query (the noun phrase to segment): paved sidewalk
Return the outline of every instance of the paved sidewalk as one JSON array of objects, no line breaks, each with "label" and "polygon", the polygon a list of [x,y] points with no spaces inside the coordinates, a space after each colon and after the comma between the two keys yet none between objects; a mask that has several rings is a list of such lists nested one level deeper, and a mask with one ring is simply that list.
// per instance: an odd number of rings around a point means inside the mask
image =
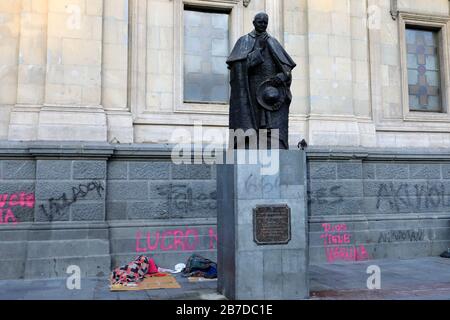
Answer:
[{"label": "paved sidewalk", "polygon": [[[438,300],[450,300],[450,259],[434,257],[409,260],[381,260],[341,264],[310,265],[311,299],[355,300],[378,299],[396,300],[400,299],[410,300],[415,299]],[[167,289],[126,292],[109,292],[109,282],[107,278],[95,278],[81,279],[81,290],[67,290],[66,285],[66,279],[38,280],[8,280],[0,281],[0,300],[129,300],[221,300],[226,299],[217,293],[217,281],[210,281],[191,283],[186,279],[177,274],[176,278],[182,289]],[[368,290],[366,286],[367,279],[370,275],[366,273],[367,267],[371,265],[378,265],[381,270],[381,290]]]},{"label": "paved sidewalk", "polygon": [[[450,300],[450,259],[434,257],[407,260],[380,260],[342,264],[310,265],[311,299],[363,300],[370,299],[405,300],[421,299],[428,300]],[[378,265],[381,270],[381,290],[368,290],[366,283],[369,276],[366,272],[369,265]]]},{"label": "paved sidewalk", "polygon": [[181,287],[180,289],[166,289],[124,292],[111,292],[109,289],[109,280],[106,278],[89,278],[81,280],[81,290],[69,290],[66,286],[66,279],[36,280],[8,280],[0,281],[0,300],[104,300],[223,300],[225,298],[217,293],[217,281],[206,281],[191,283],[187,279],[177,275],[176,278]]}]

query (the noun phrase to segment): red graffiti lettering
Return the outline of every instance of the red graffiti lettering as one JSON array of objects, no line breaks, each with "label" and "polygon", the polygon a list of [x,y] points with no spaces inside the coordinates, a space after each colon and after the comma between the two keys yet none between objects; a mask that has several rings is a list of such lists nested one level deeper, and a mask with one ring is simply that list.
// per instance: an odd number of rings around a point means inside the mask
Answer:
[{"label": "red graffiti lettering", "polygon": [[148,251],[147,250],[146,248],[141,248],[140,245],[141,236],[141,232],[138,231],[136,235],[136,252],[140,253]]},{"label": "red graffiti lettering", "polygon": [[322,226],[324,230],[324,232],[330,232],[331,230],[331,225],[329,224],[322,224]]},{"label": "red graffiti lettering", "polygon": [[351,235],[346,233],[346,234],[339,235],[341,234],[336,235],[328,234],[323,234],[319,237],[323,239],[324,239],[324,245],[335,244],[350,244],[351,242]]},{"label": "red graffiti lettering", "polygon": [[343,247],[326,247],[325,249],[327,260],[330,264],[331,263],[337,260],[350,261],[359,261],[366,260],[369,258],[365,247],[362,245],[358,248],[354,246],[349,248]]},{"label": "red graffiti lettering", "polygon": [[0,208],[3,208],[6,203],[8,198],[8,194],[0,194]]},{"label": "red graffiti lettering", "polygon": [[35,202],[35,197],[34,193],[30,193],[32,194],[27,194],[25,195],[24,206],[26,206],[30,208],[34,208]]},{"label": "red graffiti lettering", "polygon": [[167,237],[171,235],[173,235],[174,232],[172,231],[164,231],[161,237],[161,243],[160,247],[162,251],[166,251],[173,250],[173,245],[171,244],[166,247],[166,243],[165,242]]},{"label": "red graffiti lettering", "polygon": [[359,261],[364,260],[368,260],[369,258],[369,256],[364,246],[362,245],[360,246],[359,255],[357,255],[357,260]]},{"label": "red graffiti lettering", "polygon": [[[195,250],[199,242],[199,235],[197,230],[193,229],[188,229],[185,234],[185,248],[188,250]],[[189,236],[191,235],[191,233],[194,238],[194,242],[193,243],[189,243]]]},{"label": "red graffiti lettering", "polygon": [[185,249],[184,239],[184,235],[183,231],[179,230],[176,230],[172,233],[174,233],[174,240],[173,242],[174,250],[178,250],[179,246],[180,247],[183,252]]},{"label": "red graffiti lettering", "polygon": [[0,207],[4,208],[6,204],[9,208],[21,206],[19,207],[26,207],[33,208],[35,203],[35,197],[33,193],[27,194],[24,192],[19,192],[21,193],[7,194],[0,194]]},{"label": "red graffiti lettering", "polygon": [[218,237],[214,229],[210,228],[209,231],[209,238],[210,240],[209,245],[209,249],[212,250],[216,248],[217,244]]},{"label": "red graffiti lettering", "polygon": [[19,200],[19,196],[18,194],[14,194],[10,196],[9,202],[9,206],[12,207],[19,206],[21,205]]},{"label": "red graffiti lettering", "polygon": [[351,235],[346,233],[345,235],[344,233],[344,243],[349,244],[351,243]]},{"label": "red graffiti lettering", "polygon": [[341,224],[333,225],[325,223],[323,224],[322,225],[322,229],[323,227],[325,233],[334,232],[346,232],[347,230],[347,225],[345,224]]},{"label": "red graffiti lettering", "polygon": [[358,248],[355,246],[351,246],[351,234],[347,232],[347,224],[341,224],[333,225],[331,224],[325,223],[321,225],[325,232],[319,236],[324,241],[325,251],[326,257],[328,262],[331,263],[337,260],[350,261],[354,261],[367,260],[369,256],[364,246],[362,245]]},{"label": "red graffiti lettering", "polygon": [[[156,231],[152,233],[146,231],[146,244],[144,247],[142,240],[143,232],[139,231],[136,232],[136,242],[135,251],[139,253],[158,250],[165,251],[193,251],[198,250],[200,240],[199,231],[196,229],[187,229],[184,231],[181,229],[175,229],[173,230],[165,230],[164,232]],[[204,235],[205,239],[209,234],[209,250],[214,250],[217,246],[217,235],[215,229],[211,228],[210,227],[208,235]],[[204,248],[206,251],[208,248]]]},{"label": "red graffiti lettering", "polygon": [[15,207],[21,207],[26,208],[24,207],[34,208],[35,202],[35,198],[34,193],[28,194],[24,192],[19,192],[12,194],[0,194],[0,208],[6,209],[6,211],[2,211],[1,224],[5,224],[10,223],[17,224],[17,220],[13,213],[11,209]]},{"label": "red graffiti lettering", "polygon": [[11,224],[17,224],[17,221],[11,209],[9,207],[7,210],[6,208],[6,213],[3,217],[4,212],[5,214],[5,209],[0,209],[0,224],[7,224],[11,222],[13,223]]},{"label": "red graffiti lettering", "polygon": [[147,248],[151,251],[153,251],[157,249],[158,247],[160,235],[160,232],[156,232],[155,237],[155,242],[152,246],[151,241],[151,234],[152,233],[148,232],[146,237],[147,241]]}]

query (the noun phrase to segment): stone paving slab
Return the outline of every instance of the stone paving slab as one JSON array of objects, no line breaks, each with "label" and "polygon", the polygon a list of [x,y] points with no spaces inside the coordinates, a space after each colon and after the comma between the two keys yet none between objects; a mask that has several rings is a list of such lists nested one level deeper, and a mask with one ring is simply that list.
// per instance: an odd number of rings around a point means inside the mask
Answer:
[{"label": "stone paving slab", "polygon": [[87,278],[81,280],[81,290],[69,290],[66,286],[66,279],[32,280],[8,280],[0,281],[0,300],[223,300],[225,298],[217,293],[217,281],[207,281],[191,283],[187,279],[180,276],[175,276],[182,288],[178,289],[167,289],[121,292],[111,292],[109,289],[109,280],[106,278]]},{"label": "stone paving slab", "polygon": [[[408,260],[378,260],[350,263],[319,265],[310,265],[311,299],[350,300],[377,300],[381,299],[396,300],[414,300],[418,299],[431,300],[450,300],[450,259],[435,257],[428,257]],[[371,265],[376,265],[380,267],[381,273],[381,290],[367,290],[366,282],[370,275],[366,273],[367,267]]]},{"label": "stone paving slab", "polygon": [[[310,265],[311,300],[378,300],[382,299],[393,300],[450,300],[450,259],[435,257],[407,260],[379,260],[349,263],[318,265]],[[109,292],[109,282],[107,278],[88,278],[82,279],[81,290],[67,290],[66,285],[66,279],[36,280],[6,280],[0,281],[0,300],[22,300],[26,299],[37,300],[221,300],[226,299],[217,293],[217,281],[212,281],[189,283],[187,279],[177,275],[176,277],[182,288],[178,289],[170,289],[150,290],[135,292]],[[381,270],[381,290],[367,290],[366,282],[369,275],[365,272],[370,265],[378,265]]]}]

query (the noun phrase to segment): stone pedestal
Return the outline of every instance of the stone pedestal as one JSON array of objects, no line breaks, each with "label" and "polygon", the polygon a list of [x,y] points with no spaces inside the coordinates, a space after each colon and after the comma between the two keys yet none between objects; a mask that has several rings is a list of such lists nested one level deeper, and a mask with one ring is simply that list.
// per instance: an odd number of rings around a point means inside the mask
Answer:
[{"label": "stone pedestal", "polygon": [[[229,299],[244,300],[259,300],[302,299],[309,297],[307,270],[308,266],[307,221],[306,186],[306,160],[304,151],[252,151],[240,150],[234,152],[234,164],[217,165],[218,223],[218,290]],[[257,156],[257,161],[243,163],[242,156]],[[261,158],[263,154],[270,155],[271,165],[265,165],[267,159]]]}]

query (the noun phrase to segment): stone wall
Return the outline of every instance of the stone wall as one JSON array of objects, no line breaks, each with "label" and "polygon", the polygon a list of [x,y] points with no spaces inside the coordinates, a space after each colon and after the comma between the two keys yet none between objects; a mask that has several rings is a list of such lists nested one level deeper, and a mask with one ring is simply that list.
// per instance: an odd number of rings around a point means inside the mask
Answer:
[{"label": "stone wall", "polygon": [[206,165],[178,166],[170,163],[170,150],[166,148],[158,151],[156,147],[138,147],[124,148],[101,145],[13,144],[8,143],[0,145],[0,241],[0,265],[3,269],[2,278],[40,278],[65,277],[68,265],[79,265],[84,276],[99,276],[108,274],[112,267],[127,263],[138,254],[152,255],[159,266],[172,267],[177,263],[184,262],[194,252],[216,260],[217,233],[216,226],[216,201],[215,168]]},{"label": "stone wall", "polygon": [[371,259],[394,258],[411,258],[421,256],[438,256],[450,246],[450,159],[444,152],[435,154],[432,150],[404,152],[394,151],[373,151],[360,150],[344,152],[309,152],[309,183],[310,251],[312,263],[320,263],[347,260],[351,261]]},{"label": "stone wall", "polygon": [[215,168],[207,165],[175,165],[166,160],[151,160],[121,159],[109,161],[108,165],[107,196],[106,200],[107,208],[107,219],[112,227],[111,232],[111,250],[113,265],[124,263],[133,251],[145,254],[155,253],[157,263],[173,267],[176,263],[185,262],[188,256],[194,252],[216,259],[216,193]]},{"label": "stone wall", "polygon": [[[68,266],[74,264],[80,266],[84,276],[107,275],[113,266],[124,264],[138,254],[152,255],[160,266],[169,267],[184,261],[194,252],[216,260],[217,238],[216,167],[207,165],[175,165],[170,160],[170,146],[50,143],[0,143],[0,264],[3,278],[35,278],[64,277]],[[440,255],[450,244],[450,158],[445,150],[319,149],[311,148],[307,154],[310,263],[323,263],[388,258],[408,258]]]}]

